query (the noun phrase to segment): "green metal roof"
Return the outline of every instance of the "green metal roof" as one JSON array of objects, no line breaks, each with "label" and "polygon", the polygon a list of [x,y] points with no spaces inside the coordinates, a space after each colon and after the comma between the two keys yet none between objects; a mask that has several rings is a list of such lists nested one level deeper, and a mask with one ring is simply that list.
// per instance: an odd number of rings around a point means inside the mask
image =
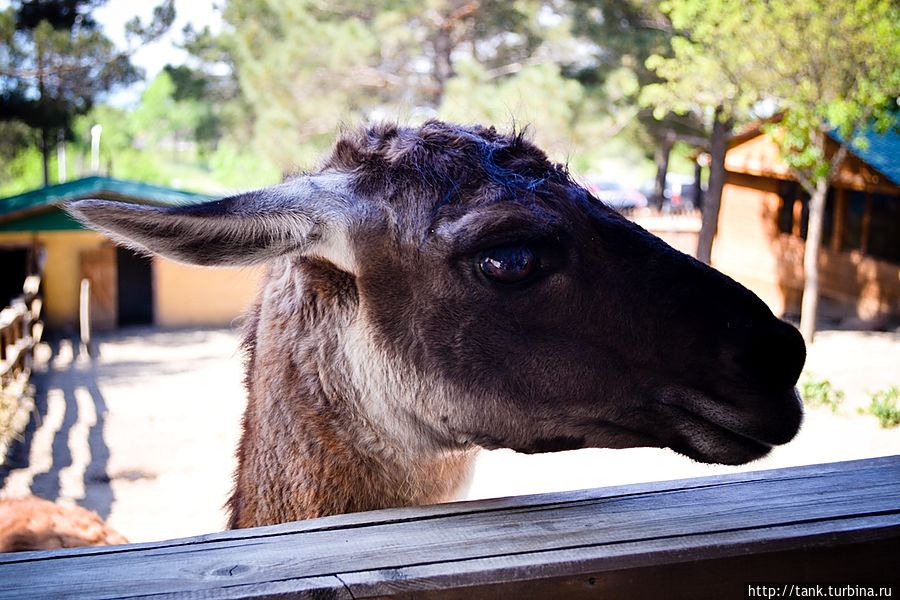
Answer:
[{"label": "green metal roof", "polygon": [[78,199],[93,198],[122,200],[138,203],[168,206],[199,203],[210,200],[210,196],[143,183],[98,176],[93,176],[46,187],[0,199],[0,231],[78,230],[84,227],[67,216],[59,207],[62,203]]}]

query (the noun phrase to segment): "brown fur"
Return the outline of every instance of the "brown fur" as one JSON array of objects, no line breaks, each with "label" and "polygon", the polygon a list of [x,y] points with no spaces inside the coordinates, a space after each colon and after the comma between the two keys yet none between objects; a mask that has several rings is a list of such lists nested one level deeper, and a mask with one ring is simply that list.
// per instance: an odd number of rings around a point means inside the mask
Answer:
[{"label": "brown fur", "polygon": [[95,512],[76,506],[63,506],[32,496],[21,498],[0,500],[0,552],[11,552],[123,544],[129,543],[126,539],[108,526]]},{"label": "brown fur", "polygon": [[246,325],[245,346],[247,362],[246,383],[249,397],[238,454],[235,490],[229,502],[231,528],[249,527],[372,509],[435,503],[450,499],[469,468],[470,452],[463,450],[412,458],[363,414],[351,384],[341,370],[342,360],[336,335],[347,323],[337,323],[359,307],[351,276],[314,261],[281,259],[270,270],[262,287],[266,300],[252,309]]}]

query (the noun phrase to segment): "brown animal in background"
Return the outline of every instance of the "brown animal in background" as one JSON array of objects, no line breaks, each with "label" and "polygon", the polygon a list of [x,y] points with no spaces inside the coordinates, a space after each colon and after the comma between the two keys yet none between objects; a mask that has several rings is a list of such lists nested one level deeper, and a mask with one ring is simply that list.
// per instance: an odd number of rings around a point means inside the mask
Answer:
[{"label": "brown animal in background", "polygon": [[231,528],[265,525],[338,513],[437,502],[453,498],[465,487],[477,449],[504,447],[530,453],[589,447],[669,447],[700,461],[736,464],[756,459],[796,435],[803,413],[794,387],[806,356],[803,341],[795,329],[777,319],[758,297],[728,277],[675,250],[596,200],[523,136],[432,121],[415,128],[381,125],[344,135],[318,171],[279,185],[201,205],[161,208],[87,199],[69,206],[75,216],[131,247],[199,265],[244,265],[269,262],[269,270],[246,327],[248,401],[231,506]]},{"label": "brown animal in background", "polygon": [[47,550],[78,547],[123,544],[129,543],[126,539],[108,526],[95,512],[76,506],[65,506],[32,496],[22,498],[0,499],[0,553],[33,550]]}]

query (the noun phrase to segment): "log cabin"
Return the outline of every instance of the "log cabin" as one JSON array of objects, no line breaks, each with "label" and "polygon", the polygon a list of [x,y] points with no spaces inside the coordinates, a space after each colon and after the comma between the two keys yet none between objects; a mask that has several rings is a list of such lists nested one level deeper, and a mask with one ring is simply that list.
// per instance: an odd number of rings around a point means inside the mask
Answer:
[{"label": "log cabin", "polygon": [[[883,326],[900,318],[900,134],[889,132],[881,135],[867,134],[865,146],[853,145],[828,191],[822,246],[819,257],[820,277],[820,316],[833,324],[866,322],[872,326]],[[792,175],[773,140],[756,125],[734,135],[726,155],[726,183],[723,193],[717,234],[712,253],[712,265],[738,280],[762,297],[776,314],[793,317],[799,314],[803,282],[802,265],[808,218],[809,197]],[[828,156],[837,150],[840,139],[835,133],[829,139]]]}]

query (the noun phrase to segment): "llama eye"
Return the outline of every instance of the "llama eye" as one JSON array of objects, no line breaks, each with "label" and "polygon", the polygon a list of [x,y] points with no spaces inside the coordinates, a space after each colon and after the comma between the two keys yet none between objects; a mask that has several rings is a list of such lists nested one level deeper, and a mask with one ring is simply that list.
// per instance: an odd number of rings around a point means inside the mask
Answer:
[{"label": "llama eye", "polygon": [[523,246],[514,246],[491,249],[480,254],[478,258],[479,268],[486,277],[494,281],[502,283],[516,283],[525,280],[537,270],[538,260],[534,252],[531,248]]}]

